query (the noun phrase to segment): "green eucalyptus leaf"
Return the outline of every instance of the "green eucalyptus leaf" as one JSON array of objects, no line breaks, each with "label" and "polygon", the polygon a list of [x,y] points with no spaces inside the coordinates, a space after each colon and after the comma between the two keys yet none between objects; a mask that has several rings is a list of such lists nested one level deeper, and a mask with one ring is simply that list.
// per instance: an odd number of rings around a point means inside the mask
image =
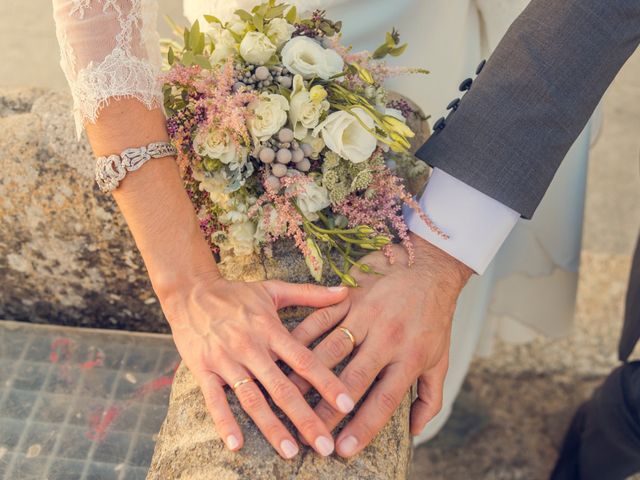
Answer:
[{"label": "green eucalyptus leaf", "polygon": [[197,54],[202,54],[204,50],[205,44],[205,35],[202,33],[200,33],[197,41],[194,47],[194,52]]},{"label": "green eucalyptus leaf", "polygon": [[211,69],[212,67],[209,58],[203,55],[196,55],[194,58],[194,63],[206,69]]},{"label": "green eucalyptus leaf", "polygon": [[191,47],[191,48],[195,50],[198,43],[200,34],[199,21],[197,20],[193,23],[189,36],[189,43]]},{"label": "green eucalyptus leaf", "polygon": [[175,60],[175,55],[174,51],[172,47],[169,47],[167,57],[169,65],[173,65],[173,64]]}]

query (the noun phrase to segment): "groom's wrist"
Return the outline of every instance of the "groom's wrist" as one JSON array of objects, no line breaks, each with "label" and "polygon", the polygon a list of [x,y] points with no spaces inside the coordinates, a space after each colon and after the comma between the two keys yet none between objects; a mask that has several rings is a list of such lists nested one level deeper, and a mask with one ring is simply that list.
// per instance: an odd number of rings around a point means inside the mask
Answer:
[{"label": "groom's wrist", "polygon": [[441,170],[435,169],[419,202],[420,208],[428,215],[435,225],[447,234],[449,238],[443,238],[431,230],[423,221],[419,214],[407,206],[404,209],[404,217],[409,230],[457,259],[479,274],[483,273],[516,223],[520,215],[508,207]]},{"label": "groom's wrist", "polygon": [[420,269],[426,272],[438,272],[438,276],[445,276],[448,282],[453,286],[457,286],[461,289],[467,282],[474,272],[472,269],[459,260],[432,243],[415,234],[411,233],[410,238],[414,247],[416,268]]}]

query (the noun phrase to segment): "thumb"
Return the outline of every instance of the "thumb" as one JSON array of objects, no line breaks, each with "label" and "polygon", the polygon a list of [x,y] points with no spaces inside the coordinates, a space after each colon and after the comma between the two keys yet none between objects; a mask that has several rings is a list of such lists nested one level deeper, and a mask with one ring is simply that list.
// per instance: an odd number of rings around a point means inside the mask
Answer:
[{"label": "thumb", "polygon": [[298,306],[306,306],[319,308],[328,306],[339,303],[347,297],[348,293],[348,288],[343,286],[335,287],[329,287],[310,284],[296,284],[273,280],[263,282],[266,289],[273,299],[277,309],[295,305]]}]

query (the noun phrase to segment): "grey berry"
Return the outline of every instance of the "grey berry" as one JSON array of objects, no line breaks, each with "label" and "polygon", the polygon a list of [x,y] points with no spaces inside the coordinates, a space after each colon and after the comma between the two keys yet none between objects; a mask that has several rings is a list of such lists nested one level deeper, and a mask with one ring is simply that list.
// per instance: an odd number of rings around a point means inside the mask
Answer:
[{"label": "grey berry", "polygon": [[286,149],[281,149],[277,151],[276,157],[277,161],[282,164],[286,164],[290,162],[292,159],[292,154],[290,150]]},{"label": "grey berry", "polygon": [[280,142],[287,143],[292,142],[294,139],[294,134],[292,130],[288,128],[284,128],[280,130],[278,134],[278,138]]},{"label": "grey berry", "polygon": [[270,73],[267,67],[263,66],[259,66],[255,71],[255,77],[259,80],[266,80],[270,77]]},{"label": "grey berry", "polygon": [[312,146],[306,143],[304,143],[301,145],[302,151],[303,151],[305,156],[307,156],[307,157],[311,155],[313,151]]},{"label": "grey berry", "polygon": [[296,168],[302,172],[306,172],[310,170],[311,166],[310,161],[306,158],[304,158],[304,159],[296,164]]},{"label": "grey berry", "polygon": [[305,156],[303,151],[300,149],[295,149],[293,150],[292,151],[292,158],[293,162],[297,163],[303,160]]},{"label": "grey berry", "polygon": [[259,159],[264,163],[271,163],[275,160],[276,155],[275,151],[271,148],[265,147],[260,150],[259,155]]},{"label": "grey berry", "polygon": [[278,177],[273,175],[271,175],[266,179],[265,183],[267,188],[273,190],[279,190],[279,189],[281,185],[280,181]]},{"label": "grey berry", "polygon": [[277,163],[272,166],[272,173],[277,177],[281,177],[285,176],[287,172],[287,168],[286,166],[282,164]]},{"label": "grey berry", "polygon": [[280,76],[278,81],[281,86],[285,88],[291,88],[292,84],[292,80],[291,77],[284,76]]}]

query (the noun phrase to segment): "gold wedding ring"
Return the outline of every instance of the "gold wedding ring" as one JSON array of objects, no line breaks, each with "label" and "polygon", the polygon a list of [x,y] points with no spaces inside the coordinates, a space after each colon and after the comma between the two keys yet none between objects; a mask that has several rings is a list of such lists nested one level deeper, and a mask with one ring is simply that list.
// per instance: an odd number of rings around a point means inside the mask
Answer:
[{"label": "gold wedding ring", "polygon": [[357,345],[356,340],[354,336],[350,330],[347,327],[341,326],[337,328],[342,331],[347,337],[351,342],[354,349]]},{"label": "gold wedding ring", "polygon": [[233,384],[232,388],[234,391],[238,388],[243,385],[254,381],[254,379],[249,377],[247,377],[238,381]]}]

